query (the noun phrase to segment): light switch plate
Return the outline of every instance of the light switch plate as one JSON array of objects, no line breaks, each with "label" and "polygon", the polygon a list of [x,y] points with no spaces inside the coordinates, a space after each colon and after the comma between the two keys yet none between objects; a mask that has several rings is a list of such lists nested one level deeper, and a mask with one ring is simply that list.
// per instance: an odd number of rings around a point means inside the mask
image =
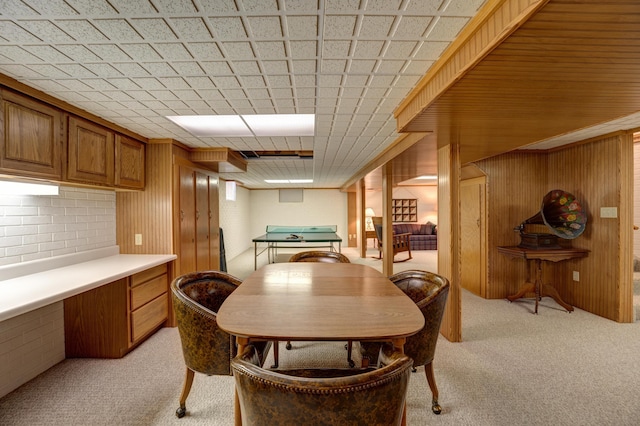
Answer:
[{"label": "light switch plate", "polygon": [[135,234],[135,245],[142,245],[142,234]]},{"label": "light switch plate", "polygon": [[617,218],[617,207],[601,207],[600,210],[600,217],[603,218]]}]

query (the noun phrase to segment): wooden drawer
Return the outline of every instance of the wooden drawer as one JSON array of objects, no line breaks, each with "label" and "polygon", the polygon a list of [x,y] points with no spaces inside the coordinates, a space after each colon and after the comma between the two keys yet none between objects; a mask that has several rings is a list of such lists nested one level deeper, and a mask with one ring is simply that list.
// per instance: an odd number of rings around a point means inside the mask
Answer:
[{"label": "wooden drawer", "polygon": [[131,287],[135,287],[151,279],[167,273],[167,264],[166,263],[159,265],[146,270],[135,274],[131,276]]},{"label": "wooden drawer", "polygon": [[166,293],[157,298],[131,313],[131,335],[132,343],[143,337],[166,320],[168,315],[168,298]]},{"label": "wooden drawer", "polygon": [[138,308],[162,294],[167,292],[167,275],[165,274],[152,279],[134,287],[131,290],[131,309],[132,311]]}]

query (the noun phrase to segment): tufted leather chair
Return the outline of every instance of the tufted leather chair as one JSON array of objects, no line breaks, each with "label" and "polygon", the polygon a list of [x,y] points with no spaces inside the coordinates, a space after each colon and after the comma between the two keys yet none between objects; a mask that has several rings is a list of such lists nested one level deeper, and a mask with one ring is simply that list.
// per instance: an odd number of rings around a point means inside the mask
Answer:
[{"label": "tufted leather chair", "polygon": [[[440,414],[442,409],[438,402],[438,391],[434,375],[433,362],[435,351],[450,285],[446,278],[426,271],[410,270],[392,275],[389,279],[415,302],[422,312],[425,319],[425,326],[420,332],[407,338],[404,348],[405,353],[414,360],[414,372],[416,366],[424,365],[425,374],[432,393],[432,411],[436,414]],[[375,362],[381,343],[371,342],[361,342],[361,351],[364,359]]]},{"label": "tufted leather chair", "polygon": [[232,361],[232,365],[240,407],[242,422],[244,426],[263,425],[268,420],[268,424],[287,425],[309,424],[314,425],[401,425],[412,360],[386,343],[381,349],[379,356],[379,368],[271,370],[260,368],[257,352],[251,345],[247,346],[247,350]]},{"label": "tufted leather chair", "polygon": [[305,251],[297,253],[290,257],[289,262],[314,262],[337,263],[351,263],[348,257],[340,253],[331,251]]},{"label": "tufted leather chair", "polygon": [[[219,328],[216,319],[218,310],[226,298],[241,284],[240,280],[226,273],[217,271],[205,271],[186,274],[176,278],[171,284],[172,298],[174,310],[181,341],[186,368],[186,376],[176,415],[180,418],[186,414],[186,400],[189,394],[193,381],[195,372],[211,375],[231,375],[230,362],[237,352],[235,338]],[[269,347],[268,342],[255,342],[261,362]]]},{"label": "tufted leather chair", "polygon": [[[348,257],[340,253],[329,251],[305,251],[294,254],[290,257],[289,262],[312,262],[335,263],[351,263]],[[351,367],[356,366],[352,359],[352,341],[348,341],[346,348],[348,352],[347,357],[348,362]],[[274,368],[278,367],[278,357],[279,353],[278,348],[278,342],[274,342]],[[288,341],[285,346],[287,350],[291,350],[292,346],[290,341]]]}]

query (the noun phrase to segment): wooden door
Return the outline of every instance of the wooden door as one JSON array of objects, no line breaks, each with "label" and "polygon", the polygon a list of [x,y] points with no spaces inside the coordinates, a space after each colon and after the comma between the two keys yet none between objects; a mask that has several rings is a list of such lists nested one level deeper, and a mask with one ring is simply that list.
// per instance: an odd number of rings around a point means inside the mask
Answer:
[{"label": "wooden door", "polygon": [[2,115],[0,119],[0,171],[16,175],[61,180],[63,163],[62,154],[62,138],[63,128],[61,112],[44,104],[29,99],[4,90],[2,90],[0,108]]},{"label": "wooden door", "polygon": [[460,192],[461,208],[461,283],[462,287],[480,296],[485,297],[485,288],[483,276],[484,267],[483,266],[483,243],[482,233],[484,220],[483,218],[484,210],[482,206],[484,186],[484,178],[477,178],[466,180],[461,182]]},{"label": "wooden door", "polygon": [[209,253],[209,246],[210,242],[209,233],[209,184],[207,174],[195,171],[195,215],[196,233],[195,237],[196,241],[196,267],[198,271],[202,271],[209,270],[210,266]]},{"label": "wooden door", "polygon": [[115,182],[115,148],[114,133],[106,129],[75,117],[69,117],[69,125],[67,175],[67,179],[78,182],[113,186]]},{"label": "wooden door", "polygon": [[194,170],[183,166],[179,166],[179,192],[178,196],[179,200],[179,250],[178,259],[179,269],[178,274],[183,274],[196,271],[196,226],[195,219],[196,215]]},{"label": "wooden door", "polygon": [[217,177],[213,176],[209,176],[209,219],[210,241],[209,254],[210,252],[210,268],[214,270],[220,270],[220,250],[219,213],[219,181]]}]

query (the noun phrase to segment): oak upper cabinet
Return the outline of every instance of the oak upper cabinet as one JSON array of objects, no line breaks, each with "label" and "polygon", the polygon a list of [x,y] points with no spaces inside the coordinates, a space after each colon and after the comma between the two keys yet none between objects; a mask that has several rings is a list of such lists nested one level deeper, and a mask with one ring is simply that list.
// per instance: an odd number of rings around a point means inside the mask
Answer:
[{"label": "oak upper cabinet", "polygon": [[1,101],[0,105],[2,121],[0,128],[1,137],[0,154],[0,173],[46,179],[61,180],[63,167],[63,115],[61,111],[23,96],[1,89],[0,94]]},{"label": "oak upper cabinet", "polygon": [[115,186],[115,136],[113,132],[95,124],[73,116],[69,116],[68,135],[67,180],[80,183],[95,184],[109,186]]},{"label": "oak upper cabinet", "polygon": [[115,185],[120,188],[139,189],[144,189],[145,181],[145,144],[131,138],[122,135],[116,134],[115,139]]}]

